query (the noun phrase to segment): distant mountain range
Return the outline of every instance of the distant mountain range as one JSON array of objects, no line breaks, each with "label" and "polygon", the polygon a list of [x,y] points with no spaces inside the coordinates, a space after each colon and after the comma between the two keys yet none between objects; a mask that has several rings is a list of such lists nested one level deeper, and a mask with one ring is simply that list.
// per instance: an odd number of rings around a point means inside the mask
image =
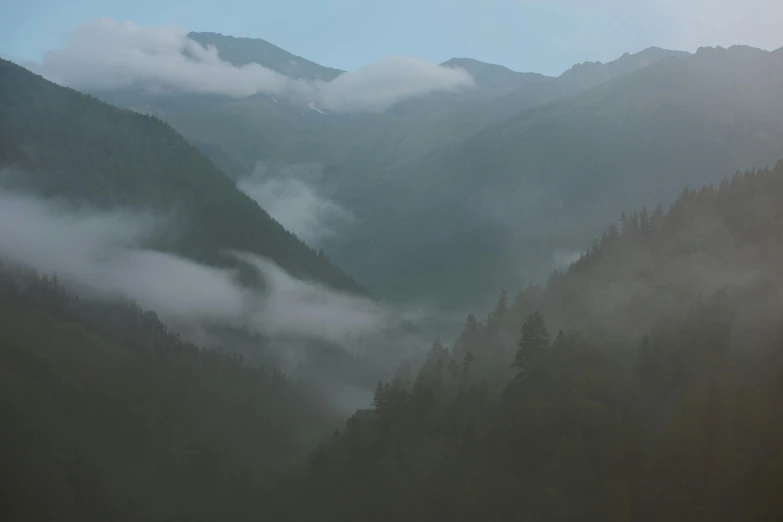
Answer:
[{"label": "distant mountain range", "polygon": [[[448,258],[450,271],[441,266],[403,290],[399,278],[391,276],[380,287],[404,293],[426,283],[445,293],[455,288],[462,274],[470,273],[474,290],[543,277],[556,266],[552,254],[558,250],[581,250],[588,247],[588,239],[625,209],[671,202],[684,185],[696,186],[713,181],[745,166],[772,164],[783,152],[783,61],[778,54],[740,47],[726,50],[705,49],[686,59],[669,58],[561,100],[531,108],[500,123],[490,125],[449,150],[396,170],[362,200],[360,213],[378,225],[363,238],[346,245],[345,262],[358,276],[371,274],[349,260],[359,258],[358,252],[372,251],[398,273],[417,274],[436,259]],[[476,258],[488,257],[476,267]]]},{"label": "distant mountain range", "polygon": [[[462,68],[474,76],[475,88],[461,92],[432,94],[407,99],[381,114],[337,114],[262,94],[234,100],[203,96],[158,97],[137,91],[138,99],[123,102],[118,93],[101,94],[108,101],[158,114],[194,143],[232,178],[247,176],[257,162],[279,165],[314,163],[324,167],[317,187],[354,214],[353,227],[323,245],[336,260],[381,295],[403,299],[427,297],[446,307],[475,303],[480,293],[488,304],[500,287],[517,288],[559,266],[554,258],[586,248],[591,237],[625,208],[671,202],[682,185],[699,185],[753,164],[767,165],[783,154],[783,50],[769,52],[738,46],[727,49],[702,48],[695,54],[652,48],[607,63],[591,62],[576,65],[558,77],[519,72],[467,58],[453,58],[442,65]],[[222,59],[241,65],[253,62],[296,78],[327,81],[342,73],[295,56],[263,40],[234,38],[210,33],[191,33],[191,39],[217,48]]]}]

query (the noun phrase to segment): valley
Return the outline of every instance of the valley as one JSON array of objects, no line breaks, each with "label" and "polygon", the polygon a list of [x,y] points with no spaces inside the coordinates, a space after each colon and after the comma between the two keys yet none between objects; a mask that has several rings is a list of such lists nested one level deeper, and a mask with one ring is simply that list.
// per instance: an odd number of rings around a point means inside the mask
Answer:
[{"label": "valley", "polygon": [[609,61],[579,62],[556,76],[523,71],[465,56],[436,61],[395,55],[355,68],[326,66],[261,39],[99,18],[85,24],[35,62],[0,59],[0,520],[235,521],[469,521],[768,521],[783,518],[783,417],[777,404],[783,388],[783,52],[743,45],[687,47],[689,52],[647,46]]}]

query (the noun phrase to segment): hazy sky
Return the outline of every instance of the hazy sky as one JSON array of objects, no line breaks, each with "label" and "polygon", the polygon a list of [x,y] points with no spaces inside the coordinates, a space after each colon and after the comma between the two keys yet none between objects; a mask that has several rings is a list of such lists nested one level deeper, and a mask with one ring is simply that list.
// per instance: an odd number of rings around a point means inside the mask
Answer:
[{"label": "hazy sky", "polygon": [[45,51],[59,45],[68,32],[97,17],[106,16],[118,21],[129,20],[140,25],[173,25],[192,30],[210,30],[238,36],[260,37],[298,54],[328,66],[352,69],[390,55],[409,55],[439,63],[453,56],[466,56],[509,66],[518,70],[557,74],[575,63],[587,60],[612,60],[626,51],[634,52],[652,45],[693,51],[701,45],[729,45],[740,43],[771,49],[783,46],[783,0],[397,0],[389,3],[364,0],[224,0],[220,2],[199,0],[4,0],[0,25],[0,54],[16,60],[38,60]]}]

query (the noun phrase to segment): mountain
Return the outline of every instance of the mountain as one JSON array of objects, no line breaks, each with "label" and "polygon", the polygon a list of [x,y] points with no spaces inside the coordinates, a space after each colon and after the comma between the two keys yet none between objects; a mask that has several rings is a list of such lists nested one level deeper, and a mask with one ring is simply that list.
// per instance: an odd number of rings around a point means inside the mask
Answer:
[{"label": "mountain", "polygon": [[[471,137],[439,154],[393,170],[373,190],[365,192],[352,209],[367,227],[340,246],[331,247],[337,258],[379,292],[405,295],[418,289],[429,295],[447,295],[449,300],[462,300],[457,287],[468,283],[472,291],[482,288],[517,287],[556,268],[553,258],[559,250],[581,251],[588,246],[584,241],[622,209],[672,201],[683,185],[697,185],[717,179],[749,164],[768,165],[783,153],[783,61],[778,54],[742,47],[703,49],[687,59],[671,57],[569,97],[523,111],[505,121],[484,128]],[[389,274],[369,268],[379,259],[395,270]],[[462,276],[470,272],[469,283]]]},{"label": "mountain", "polygon": [[668,58],[689,58],[690,53],[663,49],[656,47],[651,47],[634,54],[626,53],[616,60],[604,64],[600,62],[585,62],[574,66],[562,74],[560,78],[563,83],[570,84],[572,89],[580,90],[598,85],[613,79],[629,74],[661,60]]},{"label": "mountain", "polygon": [[260,496],[274,478],[299,459],[340,419],[323,401],[312,399],[279,372],[250,367],[238,356],[196,347],[168,331],[153,312],[142,310],[126,302],[96,301],[77,297],[54,278],[17,272],[0,265],[0,424],[0,517],[4,520],[221,520],[255,520],[265,503]]},{"label": "mountain", "polygon": [[492,64],[469,58],[453,58],[441,64],[441,66],[463,69],[473,77],[476,89],[460,93],[464,96],[479,96],[483,98],[490,98],[500,96],[520,89],[531,83],[551,80],[551,78],[538,73],[524,73],[511,70],[501,65]]},{"label": "mountain", "polygon": [[271,510],[281,520],[327,519],[344,520],[517,520],[559,521],[774,520],[783,517],[783,504],[778,493],[783,481],[783,413],[776,407],[781,391],[783,279],[779,269],[783,254],[779,240],[783,231],[779,201],[783,194],[783,160],[772,170],[756,170],[722,181],[718,189],[685,190],[668,212],[636,210],[605,231],[592,250],[567,270],[519,294],[510,305],[503,295],[485,323],[470,315],[453,350],[436,340],[420,368],[401,368],[394,379],[377,385],[372,407],[357,412],[311,455],[306,466],[277,483]]},{"label": "mountain", "polygon": [[[382,114],[348,115],[320,114],[278,98],[258,95],[185,113],[170,113],[165,117],[188,138],[218,146],[242,165],[252,165],[258,161],[282,161],[286,162],[321,161],[327,170],[342,181],[338,183],[353,197],[365,190],[365,182],[373,184],[388,172],[390,166],[398,166],[462,141],[488,125],[500,122],[524,110],[566,97],[664,58],[688,54],[652,48],[605,64],[596,63],[577,67],[557,78],[537,74],[512,71],[504,67],[467,58],[452,58],[441,65],[463,68],[473,76],[476,87],[456,93],[431,94],[402,101]],[[223,53],[218,41],[215,46]]]},{"label": "mountain", "polygon": [[197,260],[220,266],[227,265],[226,249],[252,252],[269,258],[297,277],[324,282],[336,288],[361,293],[362,289],[355,281],[286,230],[245,194],[201,153],[166,124],[155,118],[116,108],[86,95],[56,85],[10,62],[2,61],[0,65],[0,135],[4,150],[23,158],[7,158],[15,164],[25,163],[26,167],[16,182],[49,195],[89,202],[103,208],[119,206],[174,213],[180,222],[176,236],[161,239],[166,249]]},{"label": "mountain", "polygon": [[234,65],[239,66],[255,63],[295,79],[330,81],[344,72],[340,70],[323,66],[288,52],[262,39],[256,38],[239,38],[211,32],[190,32],[188,37],[205,47],[212,46],[217,48],[221,59]]},{"label": "mountain", "polygon": [[[210,46],[218,48],[220,58],[236,66],[241,66],[254,63],[295,79],[329,81],[340,75],[343,71],[326,67],[292,54],[262,39],[240,38],[209,32],[190,32],[187,37],[206,47]],[[142,87],[132,87],[114,91],[98,91],[89,93],[108,103],[140,112],[165,117],[202,111],[235,101],[234,98],[225,95],[195,94],[183,92],[150,92]]]},{"label": "mountain", "polygon": [[[578,64],[557,78],[523,73],[465,58],[453,58],[443,65],[463,67],[473,75],[478,87],[471,92],[424,96],[404,101],[382,114],[325,114],[261,94],[167,117],[173,126],[213,158],[233,179],[246,175],[257,162],[275,165],[318,164],[324,169],[316,187],[356,216],[351,229],[324,244],[339,263],[383,296],[406,299],[424,296],[457,308],[478,302],[475,293],[491,288],[516,287],[544,277],[559,261],[586,248],[585,241],[620,209],[673,199],[682,184],[699,184],[749,164],[766,165],[781,155],[779,54],[734,46],[729,49],[701,49],[695,54],[652,48],[605,63]],[[481,304],[487,306],[494,295],[487,294]],[[445,269],[439,262],[444,256],[450,261]]]}]

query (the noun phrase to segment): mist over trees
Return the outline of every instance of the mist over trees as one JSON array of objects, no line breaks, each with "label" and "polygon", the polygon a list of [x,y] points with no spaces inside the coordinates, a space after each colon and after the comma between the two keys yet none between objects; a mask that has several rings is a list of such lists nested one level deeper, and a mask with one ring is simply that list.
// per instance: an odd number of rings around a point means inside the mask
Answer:
[{"label": "mist over trees", "polygon": [[325,67],[261,40],[102,20],[86,26],[48,55],[36,70],[91,95],[58,85],[6,60],[0,60],[0,520],[370,521],[770,521],[783,519],[783,271],[783,138],[783,54],[741,46],[684,52],[652,48],[611,61],[580,63],[557,77],[522,72],[468,58],[454,58],[439,65],[405,58],[382,61],[352,72]]},{"label": "mist over trees", "polygon": [[[668,212],[633,212],[621,218],[622,233],[613,224],[589,252],[563,273],[554,274],[546,285],[523,291],[505,312],[491,314],[487,326],[470,316],[454,350],[446,350],[437,340],[414,380],[379,383],[372,408],[356,412],[343,429],[312,453],[305,469],[278,484],[282,520],[300,520],[328,512],[337,520],[747,520],[774,520],[783,515],[779,492],[783,484],[783,417],[776,405],[782,389],[781,319],[780,234],[783,230],[777,204],[783,194],[783,161],[773,170],[750,171],[725,181],[717,189],[685,190]],[[709,278],[694,281],[693,270],[711,270]]]}]

